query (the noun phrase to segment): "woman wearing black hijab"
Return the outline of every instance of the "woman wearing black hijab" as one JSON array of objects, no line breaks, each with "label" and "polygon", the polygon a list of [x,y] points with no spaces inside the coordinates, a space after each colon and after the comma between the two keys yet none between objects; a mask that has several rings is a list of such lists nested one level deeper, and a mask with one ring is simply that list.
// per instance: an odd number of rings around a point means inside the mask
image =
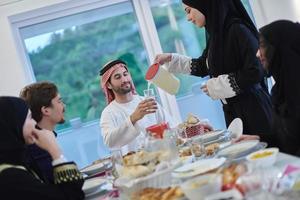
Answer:
[{"label": "woman wearing black hijab", "polygon": [[280,150],[287,153],[300,156],[300,81],[299,77],[300,71],[300,24],[285,20],[280,20],[265,26],[260,29],[260,43],[257,55],[260,59],[269,76],[273,76],[275,83],[272,89],[273,115],[273,122],[272,131],[277,134]]},{"label": "woman wearing black hijab", "polygon": [[161,54],[156,56],[155,62],[165,65],[170,72],[179,73],[185,73],[201,77],[210,76],[210,78],[207,82],[201,89],[213,99],[220,99],[223,104],[223,109],[227,126],[233,119],[238,117],[242,119],[244,127],[244,133],[251,134],[257,134],[265,141],[272,145],[272,137],[270,136],[271,118],[271,103],[267,88],[264,82],[264,71],[255,55],[258,47],[258,32],[243,6],[240,0],[183,0],[183,6],[186,12],[187,18],[198,27],[205,27],[207,35],[207,43],[206,48],[203,53],[199,58],[194,59],[177,54]]},{"label": "woman wearing black hijab", "polygon": [[[20,200],[18,199],[45,200],[66,200],[83,199],[84,195],[81,189],[83,182],[83,180],[76,166],[73,162],[61,162],[60,159],[61,152],[52,132],[44,130],[37,130],[35,127],[36,122],[31,117],[31,113],[24,101],[15,97],[0,97],[0,195],[1,199]],[[33,143],[48,151],[56,164],[53,168],[55,184],[44,184],[31,169],[27,167],[24,155],[26,144]]]}]

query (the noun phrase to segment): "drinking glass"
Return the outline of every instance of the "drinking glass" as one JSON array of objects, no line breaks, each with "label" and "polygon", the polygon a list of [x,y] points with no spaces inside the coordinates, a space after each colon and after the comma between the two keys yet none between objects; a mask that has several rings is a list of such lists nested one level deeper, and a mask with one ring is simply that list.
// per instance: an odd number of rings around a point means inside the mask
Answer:
[{"label": "drinking glass", "polygon": [[119,177],[118,169],[120,169],[123,164],[123,158],[122,153],[120,149],[116,149],[111,151],[111,161],[113,166],[111,167],[113,167],[112,171],[112,175],[117,178],[118,177]]},{"label": "drinking glass", "polygon": [[[151,88],[149,89],[144,90],[144,97],[147,99],[151,98],[155,100],[155,94],[154,89]],[[154,114],[156,122],[156,124],[158,124],[162,122],[164,122],[164,118],[162,118],[162,117],[159,113],[157,109],[156,112]]]},{"label": "drinking glass", "polygon": [[147,98],[151,98],[155,99],[155,94],[153,89],[151,88],[152,89],[147,89],[142,92],[144,92],[144,96],[147,100]]}]

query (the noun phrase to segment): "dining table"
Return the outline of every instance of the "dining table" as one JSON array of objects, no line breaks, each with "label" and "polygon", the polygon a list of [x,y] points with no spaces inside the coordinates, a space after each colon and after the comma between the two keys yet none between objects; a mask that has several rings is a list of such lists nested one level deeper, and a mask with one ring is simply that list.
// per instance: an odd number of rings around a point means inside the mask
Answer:
[{"label": "dining table", "polygon": [[[116,199],[120,200],[127,199],[122,194],[118,188],[114,186],[113,178],[111,168],[110,171],[106,171],[104,174],[103,172],[97,175],[93,175],[92,177],[101,177],[105,179],[107,179],[107,183],[103,185],[101,185],[101,190],[103,190],[103,192],[99,192],[95,194],[91,195],[87,195],[85,199],[88,200],[109,200],[107,199],[116,200]],[[280,152],[277,155],[275,163],[272,165],[270,169],[275,169],[278,171],[284,172],[284,170],[286,170],[288,166],[297,167],[300,169],[300,158],[295,156]],[[231,145],[233,144],[227,141],[227,144],[225,141],[222,145],[223,147],[226,146]],[[91,177],[87,177],[88,180]],[[173,183],[176,183],[175,179]],[[246,160],[245,157],[244,160]]]}]

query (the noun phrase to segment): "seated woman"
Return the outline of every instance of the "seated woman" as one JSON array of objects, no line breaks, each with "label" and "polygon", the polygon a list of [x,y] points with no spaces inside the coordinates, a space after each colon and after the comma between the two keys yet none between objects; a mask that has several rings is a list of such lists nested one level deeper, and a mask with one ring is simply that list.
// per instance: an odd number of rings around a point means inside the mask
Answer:
[{"label": "seated woman", "polygon": [[[24,101],[15,97],[0,97],[0,191],[1,199],[20,200],[18,199],[45,200],[66,200],[70,199],[75,200],[84,199],[84,194],[82,190],[83,179],[74,162],[66,162],[63,158],[62,153],[54,136],[53,132],[45,130],[39,130],[34,127],[36,123],[31,117],[31,112]],[[54,184],[46,184],[41,181],[34,171],[31,170],[26,164],[24,155],[25,153],[26,144],[32,144],[34,143],[41,148],[49,152],[53,160],[52,164],[53,168]]]},{"label": "seated woman", "polygon": [[273,114],[272,133],[277,136],[277,142],[280,149],[283,152],[295,155],[300,156],[300,96],[300,84],[299,80],[300,69],[299,65],[300,61],[300,24],[285,20],[279,20],[265,26],[260,29],[260,42],[259,49],[256,56],[259,57],[264,67],[268,71],[268,75],[274,77],[275,83],[272,89]]}]

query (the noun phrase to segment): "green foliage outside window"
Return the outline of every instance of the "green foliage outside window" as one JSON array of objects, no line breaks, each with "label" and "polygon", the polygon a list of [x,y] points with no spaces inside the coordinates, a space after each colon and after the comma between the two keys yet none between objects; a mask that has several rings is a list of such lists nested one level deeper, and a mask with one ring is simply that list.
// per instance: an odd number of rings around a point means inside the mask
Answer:
[{"label": "green foliage outside window", "polygon": [[[103,20],[68,28],[52,33],[49,43],[45,46],[29,53],[29,57],[37,81],[48,80],[53,82],[57,85],[66,105],[66,117],[67,121],[72,118],[79,117],[85,122],[99,119],[101,112],[106,105],[105,99],[100,86],[99,69],[107,62],[112,59],[120,58],[126,61],[139,94],[148,86],[144,78],[145,71],[148,67],[147,54],[142,43],[136,19],[133,13],[129,13],[118,16],[107,18]],[[170,21],[166,7],[159,7],[151,8],[161,44],[164,52],[176,52],[176,46],[174,41],[181,41],[189,56],[197,57],[201,55],[202,51],[205,47],[205,36],[204,29],[200,29],[186,21],[186,17],[179,0],[174,0],[172,4],[170,5],[178,25],[177,31],[171,28]],[[202,80],[197,77],[180,75],[181,83],[181,87],[178,96],[183,96],[189,93],[191,85]],[[68,122],[58,128],[59,130],[70,126]],[[248,10],[250,9],[248,0],[243,0]],[[189,31],[182,31],[188,26]]]},{"label": "green foliage outside window", "polygon": [[[124,59],[127,63],[139,93],[146,87],[146,82],[143,77],[147,64],[147,60],[135,21],[133,14],[122,15],[122,21],[118,16],[97,22],[90,23],[75,27],[64,29],[63,32],[53,33],[48,45],[33,52],[30,52],[29,55],[37,81],[48,80],[53,82],[58,85],[61,94],[66,105],[66,119],[80,117],[85,122],[92,120],[99,119],[101,112],[106,105],[105,99],[100,86],[99,70],[104,64],[110,60],[119,58]],[[61,129],[70,126],[66,123],[57,129]]]}]

